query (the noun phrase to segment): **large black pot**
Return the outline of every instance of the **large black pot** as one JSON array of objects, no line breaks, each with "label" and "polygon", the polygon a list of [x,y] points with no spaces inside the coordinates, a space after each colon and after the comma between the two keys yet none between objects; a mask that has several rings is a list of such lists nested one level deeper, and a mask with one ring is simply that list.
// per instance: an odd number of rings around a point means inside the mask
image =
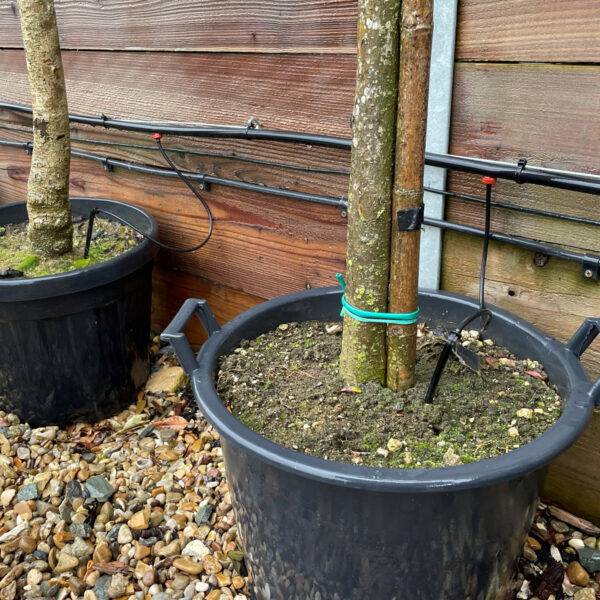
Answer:
[{"label": "large black pot", "polygon": [[[146,240],[114,259],[80,270],[40,278],[0,280],[0,409],[13,412],[34,426],[52,423],[62,424],[78,419],[97,419],[115,412],[133,401],[136,389],[146,380],[149,364],[149,350],[152,264],[157,248]],[[125,219],[153,237],[157,234],[157,227],[151,216],[138,208],[111,200],[73,198],[73,214],[87,216],[93,207],[103,208]],[[0,207],[0,225],[23,222],[27,219],[25,204],[19,203]]]},{"label": "large black pot", "polygon": [[[257,600],[491,600],[505,597],[515,561],[537,505],[539,483],[549,462],[572,444],[585,427],[600,392],[599,383],[592,387],[578,359],[600,331],[600,319],[588,319],[566,347],[506,312],[494,310],[488,335],[520,356],[539,360],[564,398],[564,410],[557,424],[536,441],[500,457],[450,468],[412,469],[371,468],[326,461],[284,448],[249,430],[226,410],[215,391],[215,377],[220,356],[236,348],[242,339],[252,339],[284,322],[339,319],[340,289],[319,289],[274,299],[243,313],[220,330],[205,301],[188,300],[162,336],[171,343],[192,379],[193,389],[203,414],[221,434],[225,463],[237,518]],[[435,327],[451,328],[478,308],[471,299],[437,292],[420,292],[420,304],[424,321]],[[211,335],[196,358],[182,332],[186,323],[195,313]]]}]

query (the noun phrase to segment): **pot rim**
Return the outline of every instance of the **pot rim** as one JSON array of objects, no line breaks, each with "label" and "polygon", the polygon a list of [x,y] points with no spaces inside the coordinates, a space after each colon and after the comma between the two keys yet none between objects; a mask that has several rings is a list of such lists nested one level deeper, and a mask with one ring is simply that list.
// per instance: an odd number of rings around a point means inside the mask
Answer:
[{"label": "pot rim", "polygon": [[[567,375],[570,389],[563,401],[563,411],[558,421],[539,438],[505,454],[492,458],[452,467],[407,469],[361,466],[310,456],[283,446],[251,430],[229,412],[219,398],[215,385],[217,361],[222,353],[221,349],[231,333],[270,309],[323,294],[342,295],[338,287],[310,290],[279,297],[253,307],[227,323],[222,329],[211,335],[198,356],[199,366],[192,375],[192,384],[195,396],[204,416],[226,440],[240,447],[260,460],[293,474],[321,481],[326,484],[383,492],[414,493],[460,490],[489,485],[511,480],[543,468],[553,459],[573,444],[587,424],[593,408],[589,379],[576,355],[555,339],[543,334],[530,324],[503,310],[490,307],[495,317],[516,325],[534,338],[559,359]],[[456,302],[476,310],[479,304],[466,297],[444,292],[421,290],[419,295],[434,297],[450,302]]]},{"label": "pot rim", "polygon": [[[156,257],[158,248],[145,237],[139,244],[115,257],[97,264],[67,272],[33,278],[0,280],[0,302],[31,301],[81,292],[112,282],[128,275]],[[75,214],[87,212],[94,207],[104,208],[132,221],[148,235],[156,239],[158,227],[153,217],[142,208],[111,199],[83,197],[70,197],[72,209]],[[0,206],[0,225],[2,214],[10,210],[17,211],[26,206],[23,201]]]}]

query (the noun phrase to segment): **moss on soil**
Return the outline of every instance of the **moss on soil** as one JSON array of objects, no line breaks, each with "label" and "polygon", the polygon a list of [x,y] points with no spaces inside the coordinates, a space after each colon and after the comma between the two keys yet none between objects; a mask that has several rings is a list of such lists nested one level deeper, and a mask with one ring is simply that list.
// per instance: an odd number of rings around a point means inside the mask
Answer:
[{"label": "moss on soil", "polygon": [[418,342],[417,385],[406,392],[395,393],[374,383],[355,388],[345,388],[337,371],[341,343],[341,324],[308,322],[286,324],[251,341],[244,341],[238,349],[221,359],[218,381],[219,393],[234,415],[253,430],[282,445],[327,459],[366,465],[408,468],[450,466],[500,455],[535,439],[555,423],[561,412],[561,401],[555,390],[546,381],[547,377],[540,365],[532,360],[519,360],[489,340],[481,342],[476,331],[465,332],[462,342],[480,355],[482,370],[476,374],[453,357],[449,360],[433,404],[424,404],[423,399],[442,345],[442,339],[420,327]]},{"label": "moss on soil", "polygon": [[83,258],[87,226],[87,220],[78,220],[74,225],[74,243],[72,252],[59,257],[45,258],[38,256],[31,248],[29,243],[25,224],[17,224],[0,227],[0,273],[9,269],[22,272],[24,279],[57,274],[79,269],[114,258],[140,243],[142,237],[126,226],[97,217],[95,223],[92,241],[88,259]]}]

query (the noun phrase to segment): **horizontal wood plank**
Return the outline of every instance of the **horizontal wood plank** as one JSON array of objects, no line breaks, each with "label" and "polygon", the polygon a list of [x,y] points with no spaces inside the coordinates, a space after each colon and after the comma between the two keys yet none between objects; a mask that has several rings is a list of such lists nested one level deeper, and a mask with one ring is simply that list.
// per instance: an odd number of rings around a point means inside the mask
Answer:
[{"label": "horizontal wood plank", "polygon": [[600,66],[479,64],[459,62],[456,66],[452,117],[451,152],[460,155],[515,162],[521,157],[527,157],[531,163],[540,166],[600,174],[600,113],[599,109]]},{"label": "horizontal wood plank", "polygon": [[[347,195],[350,153],[344,150],[306,145],[274,142],[185,138],[164,136],[163,145],[171,157],[181,169],[268,186],[338,197]],[[72,145],[74,149],[153,166],[168,167],[153,140],[149,136],[99,128],[77,126],[72,129]],[[16,114],[9,111],[0,111],[0,140],[31,141],[31,132],[28,120],[13,122]]]},{"label": "horizontal wood plank", "polygon": [[[220,51],[229,50],[290,52],[311,51],[355,51],[357,6],[355,0],[202,0],[113,0],[101,2],[82,2],[78,0],[64,0],[55,3],[62,48],[127,50],[132,49],[183,51],[187,50]],[[0,6],[0,38],[3,47],[22,47],[18,17],[14,2],[2,2]]]},{"label": "horizontal wood plank", "polygon": [[[329,207],[215,186],[205,197],[211,207],[215,221],[214,235],[209,243],[199,251],[191,254],[160,253],[160,263],[205,278],[259,297],[270,297],[307,288],[334,283],[334,273],[344,269],[346,224],[337,209]],[[201,240],[206,230],[206,217],[197,200],[178,181],[156,176],[142,176],[120,169],[108,174],[99,166],[77,158],[72,162],[71,195],[113,198],[148,208],[159,222],[161,240],[179,247],[191,246]],[[13,202],[24,198],[29,166],[29,156],[9,148],[0,148],[0,203]]]},{"label": "horizontal wood plank", "polygon": [[[225,286],[205,278],[167,268],[158,264],[153,271],[153,292],[152,325],[153,330],[158,333],[162,331],[175,315],[185,300],[189,298],[199,298],[207,300],[219,323],[223,325],[242,312],[261,302],[262,298],[250,295],[236,289]],[[206,338],[206,334],[197,321],[193,318],[186,332],[192,344],[199,346]]]},{"label": "horizontal wood plank", "polygon": [[462,0],[459,4],[458,30],[456,56],[460,60],[510,61],[531,62],[598,62],[600,54],[600,3],[596,0],[571,0],[565,1],[525,0]]},{"label": "horizontal wood plank", "polygon": [[[592,194],[580,193],[529,184],[520,185],[512,181],[498,180],[493,191],[493,200],[500,202],[516,205],[524,208],[555,212],[576,217],[600,221],[600,197]],[[448,174],[448,190],[484,197],[485,191],[480,176],[455,171]]]},{"label": "horizontal wood plank", "polygon": [[[600,227],[596,225],[581,224],[544,216],[523,214],[516,211],[493,207],[491,213],[491,231],[529,238],[555,245],[566,246],[579,252],[591,252],[600,253]],[[452,200],[446,204],[446,218],[450,221],[476,227],[480,229],[484,229],[484,208],[481,204],[463,200]],[[587,216],[594,218],[596,211],[590,211]],[[495,198],[502,202],[502,196],[498,193]]]},{"label": "horizontal wood plank", "polygon": [[[253,54],[205,54],[113,52],[83,52],[65,51],[63,55],[70,112],[99,115],[104,113],[112,117],[142,120],[245,125],[249,117],[256,117],[264,128],[294,130],[345,136],[350,136],[350,120],[353,101],[356,60],[354,56]],[[0,50],[0,86],[4,100],[25,103],[31,102],[23,53],[19,50]]]},{"label": "horizontal wood plank", "polygon": [[600,412],[596,409],[587,428],[571,448],[561,455],[551,464],[545,480],[542,495],[546,499],[600,525],[600,472],[598,468],[600,461]]}]

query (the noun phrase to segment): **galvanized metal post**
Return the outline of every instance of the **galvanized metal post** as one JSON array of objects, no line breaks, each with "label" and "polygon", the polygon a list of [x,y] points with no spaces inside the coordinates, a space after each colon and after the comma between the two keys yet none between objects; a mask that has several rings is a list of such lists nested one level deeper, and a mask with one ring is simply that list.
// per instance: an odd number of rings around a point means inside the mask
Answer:
[{"label": "galvanized metal post", "polygon": [[[457,15],[458,0],[434,0],[434,24],[430,73],[428,115],[426,148],[428,152],[444,154],[448,153],[451,110]],[[442,231],[436,227],[424,226],[421,237],[419,287],[430,289],[439,289],[442,248]],[[444,219],[444,197],[438,194],[424,192],[425,216],[430,218]],[[426,166],[424,176],[424,186],[445,191],[446,181],[446,170],[441,168]]]}]

